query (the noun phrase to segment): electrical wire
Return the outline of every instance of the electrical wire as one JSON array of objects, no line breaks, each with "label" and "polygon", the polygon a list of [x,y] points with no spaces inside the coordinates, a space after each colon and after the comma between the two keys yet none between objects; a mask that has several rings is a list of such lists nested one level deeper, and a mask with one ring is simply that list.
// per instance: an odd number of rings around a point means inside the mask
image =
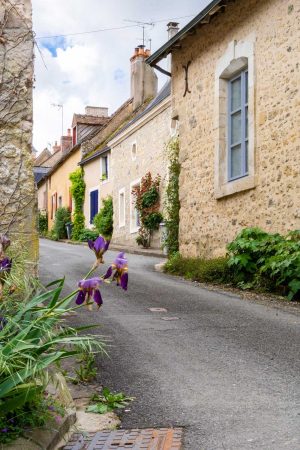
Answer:
[{"label": "electrical wire", "polygon": [[[64,37],[68,37],[80,35],[90,34],[108,31],[112,31],[125,29],[130,28],[135,28],[139,26],[137,20],[137,24],[131,25],[127,25],[119,27],[104,28],[102,29],[88,31],[65,34],[64,34],[45,36],[37,36],[36,39],[47,39]],[[171,21],[189,17],[193,17],[196,15],[187,15],[185,16],[177,17],[169,19],[162,19],[154,21],[150,21],[153,25],[157,23]]]}]

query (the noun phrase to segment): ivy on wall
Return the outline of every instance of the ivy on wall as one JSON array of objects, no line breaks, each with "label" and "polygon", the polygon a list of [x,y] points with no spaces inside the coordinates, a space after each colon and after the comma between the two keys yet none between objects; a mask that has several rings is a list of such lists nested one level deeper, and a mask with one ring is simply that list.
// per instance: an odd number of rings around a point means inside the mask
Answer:
[{"label": "ivy on wall", "polygon": [[159,175],[154,179],[149,171],[141,180],[140,184],[134,187],[132,193],[135,198],[135,207],[138,211],[140,223],[140,227],[138,232],[138,236],[136,240],[138,244],[146,248],[150,247],[153,231],[157,230],[163,219],[163,215],[159,212],[160,204],[159,188],[161,179]]},{"label": "ivy on wall", "polygon": [[168,250],[168,254],[171,255],[175,253],[179,250],[179,212],[180,208],[179,193],[179,177],[180,173],[179,152],[179,142],[177,137],[171,139],[167,145],[166,149],[169,165],[169,177],[164,205],[166,218],[165,222],[167,231],[166,235],[165,244]]},{"label": "ivy on wall", "polygon": [[68,176],[71,182],[71,193],[75,203],[75,206],[73,216],[73,222],[72,239],[78,240],[81,233],[85,226],[85,217],[83,213],[83,209],[85,194],[85,190],[84,173],[82,168],[78,168]]}]

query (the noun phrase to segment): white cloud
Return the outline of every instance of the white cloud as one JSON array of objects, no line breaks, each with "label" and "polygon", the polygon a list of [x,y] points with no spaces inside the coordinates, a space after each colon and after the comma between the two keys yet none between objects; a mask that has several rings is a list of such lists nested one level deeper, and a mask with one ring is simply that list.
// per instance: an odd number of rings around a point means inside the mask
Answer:
[{"label": "white cloud", "polygon": [[[130,71],[129,60],[135,46],[141,43],[142,29],[137,27],[122,29],[49,40],[37,39],[47,70],[38,51],[36,51],[35,70],[36,80],[34,94],[34,146],[40,151],[49,143],[59,140],[61,133],[61,112],[50,104],[55,103],[64,104],[64,133],[71,124],[73,113],[84,113],[85,105],[108,106],[110,114],[130,96],[129,75]],[[165,21],[156,23],[154,27],[146,27],[146,35],[152,39],[152,50],[156,49],[166,41],[166,24],[168,19],[198,13],[209,0],[191,0],[187,3],[176,0],[166,0],[162,2],[151,0],[113,0],[109,2],[105,0],[33,0],[33,14],[34,28],[37,37],[76,33],[105,28],[131,26],[132,22],[125,22],[124,19],[148,21],[166,19]],[[179,20],[181,27],[193,17]]]}]

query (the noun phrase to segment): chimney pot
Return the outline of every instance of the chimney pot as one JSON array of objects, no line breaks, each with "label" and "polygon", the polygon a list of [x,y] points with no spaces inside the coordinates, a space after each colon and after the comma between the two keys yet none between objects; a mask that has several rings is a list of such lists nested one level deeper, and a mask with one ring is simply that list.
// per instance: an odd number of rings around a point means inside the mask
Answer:
[{"label": "chimney pot", "polygon": [[71,132],[70,128],[68,128],[67,133],[68,136],[71,136]]},{"label": "chimney pot", "polygon": [[171,39],[179,30],[179,23],[170,21],[167,25],[168,39]]}]

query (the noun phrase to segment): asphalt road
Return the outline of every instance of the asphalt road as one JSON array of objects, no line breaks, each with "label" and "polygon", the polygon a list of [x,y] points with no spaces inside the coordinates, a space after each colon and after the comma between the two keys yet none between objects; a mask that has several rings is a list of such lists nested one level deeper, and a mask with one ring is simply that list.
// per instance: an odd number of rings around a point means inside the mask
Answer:
[{"label": "asphalt road", "polygon": [[[251,449],[270,450],[300,450],[300,316],[281,310],[243,300],[236,297],[202,289],[192,283],[153,271],[153,266],[159,259],[128,254],[129,266],[129,290],[125,292],[115,286],[107,286],[103,288],[104,305],[98,313],[91,313],[84,309],[71,320],[77,323],[100,323],[100,333],[111,337],[110,358],[97,360],[99,368],[98,379],[101,384],[135,397],[128,413],[123,414],[123,428],[140,427],[158,427],[183,426],[185,430],[184,449],[189,450],[247,450]],[[40,272],[42,281],[47,282],[61,276],[66,275],[66,292],[73,290],[77,282],[88,270],[94,260],[94,255],[88,248],[42,240]],[[105,268],[115,256],[117,252],[107,252]],[[151,312],[148,308],[166,308],[168,312]],[[165,318],[177,318],[177,320],[162,320]]]}]

